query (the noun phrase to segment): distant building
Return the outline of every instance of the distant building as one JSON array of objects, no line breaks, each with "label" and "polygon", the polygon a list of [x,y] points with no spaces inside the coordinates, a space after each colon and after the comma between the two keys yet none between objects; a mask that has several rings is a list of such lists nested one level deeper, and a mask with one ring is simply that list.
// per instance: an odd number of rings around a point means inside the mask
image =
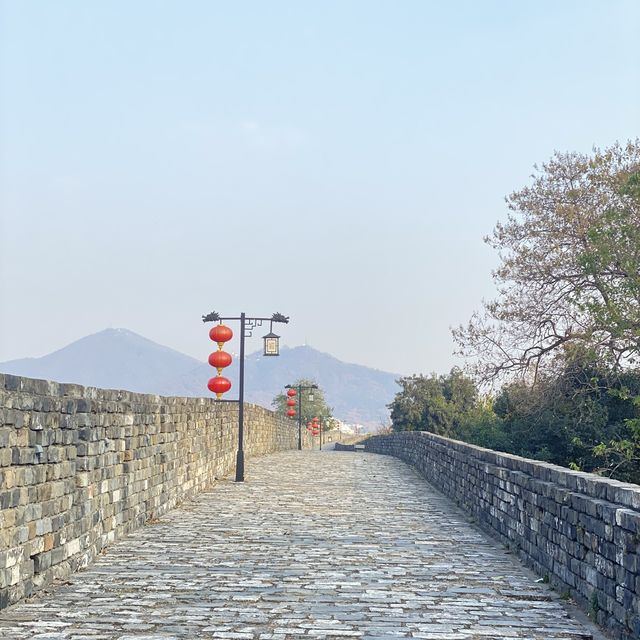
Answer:
[{"label": "distant building", "polygon": [[358,423],[347,423],[336,419],[337,427],[340,433],[348,435],[356,435],[364,433],[370,429],[366,426]]}]

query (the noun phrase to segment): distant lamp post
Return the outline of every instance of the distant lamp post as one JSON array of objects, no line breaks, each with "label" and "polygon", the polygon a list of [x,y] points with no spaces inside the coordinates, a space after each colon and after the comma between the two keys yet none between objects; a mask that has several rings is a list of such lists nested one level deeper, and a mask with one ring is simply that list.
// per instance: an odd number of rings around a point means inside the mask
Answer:
[{"label": "distant lamp post", "polygon": [[244,482],[244,380],[245,338],[252,336],[253,329],[257,326],[262,326],[262,322],[270,322],[270,333],[263,337],[264,343],[264,355],[279,356],[279,337],[272,332],[273,323],[289,323],[289,318],[279,313],[274,313],[271,318],[253,317],[247,317],[244,312],[238,317],[222,317],[214,311],[202,317],[203,322],[213,322],[217,321],[221,323],[211,329],[209,333],[210,338],[218,344],[219,351],[209,355],[209,362],[218,372],[218,376],[210,379],[207,386],[216,396],[217,401],[222,401],[221,396],[231,388],[231,382],[226,378],[220,375],[222,368],[229,365],[232,359],[230,355],[222,351],[223,345],[233,337],[233,331],[221,322],[225,320],[240,320],[239,390],[238,400],[228,400],[228,402],[238,402],[239,407],[238,430],[238,447],[236,461],[236,471],[235,478],[236,482]]},{"label": "distant lamp post", "polygon": [[[298,450],[302,450],[302,390],[310,390],[317,389],[318,385],[312,384],[314,385],[284,385],[287,390],[287,396],[291,399],[297,395],[299,397],[298,408]],[[295,417],[295,412],[291,413],[292,409],[289,409],[286,414],[291,417]],[[309,400],[313,401],[313,393],[309,393]]]},{"label": "distant lamp post", "polygon": [[321,416],[319,419],[319,425],[320,437],[319,446],[320,450],[322,450],[323,438],[326,434],[326,431],[329,418],[328,416]]}]

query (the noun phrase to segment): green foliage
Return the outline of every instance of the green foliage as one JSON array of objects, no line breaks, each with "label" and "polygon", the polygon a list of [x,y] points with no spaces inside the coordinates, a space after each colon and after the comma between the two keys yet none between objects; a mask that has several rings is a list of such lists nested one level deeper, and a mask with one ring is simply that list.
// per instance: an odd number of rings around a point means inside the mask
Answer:
[{"label": "green foliage", "polygon": [[[324,418],[323,423],[323,429],[328,430],[335,428],[337,424],[336,420],[332,418],[332,408],[328,406],[325,400],[323,390],[319,387],[316,389],[306,389],[302,391],[302,423],[305,425],[315,417]],[[287,405],[288,396],[285,391],[275,396],[272,402],[272,405],[277,413],[285,415],[289,407]],[[309,387],[316,383],[314,381],[306,379],[300,379],[290,384],[294,387],[303,386]],[[296,411],[300,405],[300,396],[296,395]],[[310,394],[313,394],[313,400],[309,400]]]},{"label": "green foliage", "polygon": [[478,392],[474,382],[455,367],[448,375],[414,376],[404,377],[397,381],[401,388],[389,406],[394,431],[422,430],[453,437],[466,421],[470,421],[470,415],[478,408]]},{"label": "green foliage", "polygon": [[560,374],[544,376],[534,385],[515,383],[504,387],[496,399],[495,408],[500,420],[500,430],[507,440],[501,443],[508,451],[527,457],[544,460],[574,469],[599,473],[622,480],[640,483],[640,370],[619,372],[590,361],[573,360],[567,363]]},{"label": "green foliage", "polygon": [[614,437],[600,443],[593,448],[593,453],[602,465],[599,472],[614,478],[640,484],[640,373],[633,380],[631,374],[627,373],[622,387],[609,389],[610,394],[617,399],[618,404],[627,408],[626,416],[621,416],[622,422]]},{"label": "green foliage", "polygon": [[596,327],[608,327],[612,342],[627,345],[627,349],[618,354],[618,358],[636,358],[640,352],[640,171],[635,171],[628,176],[618,190],[620,201],[617,206],[609,207],[591,226],[588,230],[584,249],[578,257],[578,263],[590,277],[597,287],[600,295],[586,298],[582,307],[593,319]]},{"label": "green foliage", "polygon": [[480,399],[476,406],[465,414],[460,421],[455,433],[456,438],[475,445],[500,451],[511,451],[512,447],[508,434],[504,432],[502,422],[495,412],[493,399],[489,396]]},{"label": "green foliage", "polygon": [[550,462],[578,470],[590,471],[627,481],[640,483],[640,370],[620,372],[599,363],[593,354],[577,352],[567,356],[561,372],[541,375],[535,385],[519,381],[504,386],[495,398],[481,396],[472,381],[455,368],[448,376],[413,376],[400,379],[401,390],[390,406],[394,430],[424,430],[492,449]]}]

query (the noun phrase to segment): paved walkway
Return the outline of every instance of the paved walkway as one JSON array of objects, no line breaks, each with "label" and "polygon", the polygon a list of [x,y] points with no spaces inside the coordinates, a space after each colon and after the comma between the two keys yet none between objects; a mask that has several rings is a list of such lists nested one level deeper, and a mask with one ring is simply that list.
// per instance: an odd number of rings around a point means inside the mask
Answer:
[{"label": "paved walkway", "polygon": [[0,639],[13,640],[28,638],[64,640],[236,639],[287,640],[298,638],[418,638],[436,640],[499,639],[535,639],[546,640],[591,638],[591,631],[568,616],[561,601],[500,546],[470,525],[462,512],[428,486],[414,471],[395,459],[370,453],[284,452],[248,462],[246,483],[219,482],[213,490],[112,546],[96,564],[46,593],[0,613]]}]

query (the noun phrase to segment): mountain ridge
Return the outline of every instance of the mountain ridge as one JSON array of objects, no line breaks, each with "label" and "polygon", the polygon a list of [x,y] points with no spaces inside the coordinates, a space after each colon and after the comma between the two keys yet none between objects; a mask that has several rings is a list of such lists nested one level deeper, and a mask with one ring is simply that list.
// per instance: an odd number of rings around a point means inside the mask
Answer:
[{"label": "mountain ridge", "polygon": [[[216,373],[207,363],[155,342],[130,330],[109,328],[79,339],[42,357],[17,359],[0,363],[0,372],[97,387],[118,389],[169,396],[210,396],[205,382]],[[356,364],[343,362],[332,355],[306,346],[282,347],[280,357],[264,357],[260,351],[247,354],[245,362],[245,400],[271,409],[271,400],[287,385],[301,378],[312,379],[323,389],[327,402],[333,409],[335,416],[347,422],[363,424],[371,428],[388,423],[388,405],[399,388],[396,382],[398,375]],[[238,379],[238,360],[237,356],[224,373],[232,382],[232,389],[227,397],[234,398]]]}]

